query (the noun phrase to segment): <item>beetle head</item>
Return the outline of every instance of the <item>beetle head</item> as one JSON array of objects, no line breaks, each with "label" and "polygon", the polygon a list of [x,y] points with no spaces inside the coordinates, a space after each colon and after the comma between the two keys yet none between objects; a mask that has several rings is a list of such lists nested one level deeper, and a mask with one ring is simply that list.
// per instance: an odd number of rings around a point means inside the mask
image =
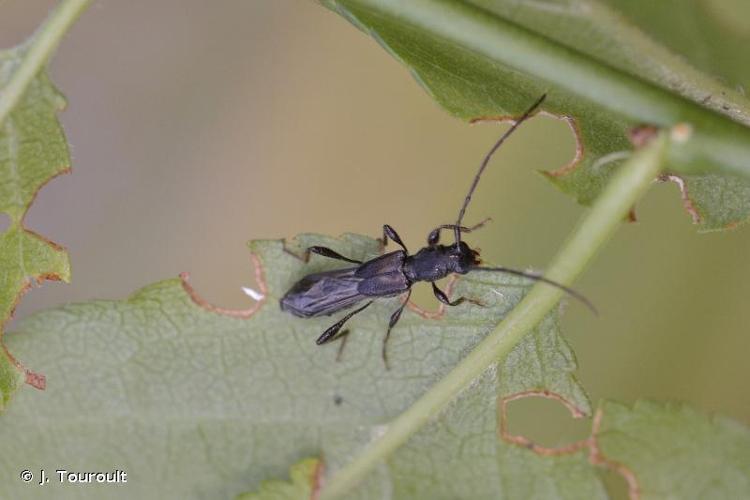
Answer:
[{"label": "beetle head", "polygon": [[460,241],[450,246],[449,255],[450,256],[451,270],[456,273],[462,274],[466,274],[473,268],[480,265],[479,252],[471,248],[464,241]]}]

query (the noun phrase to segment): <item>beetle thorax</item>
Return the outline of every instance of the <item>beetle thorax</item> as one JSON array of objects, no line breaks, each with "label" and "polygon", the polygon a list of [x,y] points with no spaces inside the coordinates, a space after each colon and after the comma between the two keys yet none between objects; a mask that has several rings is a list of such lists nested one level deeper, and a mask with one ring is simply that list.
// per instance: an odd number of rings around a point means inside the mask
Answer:
[{"label": "beetle thorax", "polygon": [[479,264],[477,251],[472,250],[464,241],[457,244],[449,245],[437,245],[423,248],[413,255],[407,257],[404,264],[404,272],[411,281],[435,281],[445,277],[452,273],[466,274],[474,267]]}]

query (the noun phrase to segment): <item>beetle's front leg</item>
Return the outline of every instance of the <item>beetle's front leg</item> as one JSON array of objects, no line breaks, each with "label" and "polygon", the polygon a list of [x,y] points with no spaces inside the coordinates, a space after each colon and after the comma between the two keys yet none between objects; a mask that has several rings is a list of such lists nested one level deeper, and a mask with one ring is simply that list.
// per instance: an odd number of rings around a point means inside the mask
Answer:
[{"label": "beetle's front leg", "polygon": [[461,226],[457,226],[454,224],[444,224],[437,227],[431,231],[428,235],[427,240],[428,246],[434,246],[438,244],[440,239],[440,234],[441,230],[445,229],[449,229],[454,230],[458,227],[459,231],[463,233],[471,232],[484,226],[487,222],[491,221],[491,218],[487,218],[475,225],[470,227]]},{"label": "beetle's front leg", "polygon": [[450,301],[445,293],[441,290],[438,287],[433,281],[432,283],[433,293],[438,300],[442,303],[449,306],[455,306],[459,305],[464,302],[468,302],[476,305],[481,307],[485,307],[485,304],[477,300],[464,297],[460,297],[453,301]]}]

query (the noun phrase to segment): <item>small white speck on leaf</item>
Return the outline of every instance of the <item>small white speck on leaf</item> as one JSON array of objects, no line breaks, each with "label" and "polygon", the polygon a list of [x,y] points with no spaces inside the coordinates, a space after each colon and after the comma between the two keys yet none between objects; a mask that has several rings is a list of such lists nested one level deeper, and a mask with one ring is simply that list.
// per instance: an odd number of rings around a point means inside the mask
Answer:
[{"label": "small white speck on leaf", "polygon": [[252,288],[243,286],[241,288],[244,293],[256,301],[260,301],[264,299],[265,295],[257,291]]}]

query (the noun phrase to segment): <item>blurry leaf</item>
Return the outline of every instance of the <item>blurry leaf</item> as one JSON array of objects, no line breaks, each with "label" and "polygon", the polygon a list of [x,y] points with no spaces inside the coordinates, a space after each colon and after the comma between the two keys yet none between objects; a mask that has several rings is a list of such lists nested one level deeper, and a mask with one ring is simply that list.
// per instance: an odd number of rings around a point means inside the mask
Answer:
[{"label": "blurry leaf", "polygon": [[[44,70],[32,82],[21,101],[0,126],[0,211],[10,216],[10,227],[0,235],[0,324],[4,325],[11,316],[20,297],[33,283],[48,279],[69,281],[70,272],[68,255],[62,248],[43,237],[25,228],[23,219],[40,188],[52,178],[68,171],[70,160],[64,135],[55,113],[65,105],[64,100],[51,84]],[[26,370],[3,349],[0,353],[0,409],[4,408],[24,378],[30,383],[42,387],[45,379]],[[24,53],[24,47],[0,52],[0,93],[11,77]]]},{"label": "blurry leaf", "polygon": [[744,0],[661,0],[656,2],[625,0],[605,0],[606,3],[623,14],[649,36],[706,73],[717,76],[728,88],[736,89],[743,93],[750,88],[750,65],[746,64],[744,53],[740,48],[750,46],[750,3]]},{"label": "blurry leaf", "polygon": [[[58,308],[26,318],[8,338],[9,346],[48,374],[49,386],[46,392],[23,391],[1,419],[0,498],[21,498],[29,487],[15,477],[22,468],[54,470],[64,464],[68,470],[124,469],[128,474],[128,484],[46,489],[57,498],[165,498],[225,498],[260,489],[263,480],[287,477],[290,465],[312,456],[324,459],[326,475],[335,473],[450,369],[514,307],[531,284],[519,278],[479,272],[461,277],[450,294],[475,297],[487,305],[449,308],[440,319],[426,319],[407,309],[394,331],[389,346],[391,370],[385,370],[379,351],[390,313],[399,305],[398,298],[380,300],[348,323],[352,334],[340,363],[335,361],[338,345],[315,346],[315,338],[339,316],[301,320],[279,310],[278,299],[297,279],[311,272],[340,267],[338,262],[315,256],[306,264],[290,253],[315,243],[325,245],[353,258],[370,258],[380,252],[378,240],[352,235],[336,239],[304,234],[289,251],[278,241],[257,241],[250,245],[262,264],[260,282],[266,286],[267,299],[254,314],[240,312],[219,314],[176,279],[151,285],[124,301],[97,301]],[[525,498],[541,491],[562,498],[603,497],[603,489],[583,452],[561,458],[546,457],[498,439],[498,398],[510,391],[551,390],[589,412],[588,400],[572,374],[576,364],[552,317],[542,323],[511,357],[506,368],[493,367],[385,463],[358,492],[357,498],[382,498],[388,491],[403,499],[414,491],[435,493],[424,498]]]},{"label": "blurry leaf", "polygon": [[672,176],[680,188],[684,206],[693,219],[700,227],[701,231],[709,231],[721,229],[731,229],[742,223],[747,222],[747,215],[750,211],[750,180],[729,178],[713,174],[702,175]]},{"label": "blurry leaf", "polygon": [[613,402],[604,402],[600,409],[602,416],[600,425],[596,432],[599,451],[605,459],[625,467],[634,476],[642,499],[678,498],[682,499],[731,498],[750,498],[750,430],[734,421],[720,417],[708,417],[684,405],[638,402],[632,409]]},{"label": "blurry leaf", "polygon": [[294,465],[290,469],[290,482],[276,481],[264,481],[261,485],[261,490],[257,493],[246,493],[238,496],[236,500],[299,500],[314,499],[313,495],[319,487],[319,477],[322,465],[321,460],[314,458],[308,458]]},{"label": "blurry leaf", "polygon": [[[674,9],[698,31],[719,32],[715,17],[686,13],[697,1],[671,3],[672,9],[651,0],[626,1],[566,0],[519,1],[515,0],[414,0],[406,3],[393,0],[323,0],[325,4],[371,36],[404,65],[433,98],[449,112],[465,120],[493,120],[519,114],[544,91],[549,94],[543,110],[568,120],[578,140],[578,160],[546,175],[558,187],[588,206],[598,195],[612,173],[632,148],[627,135],[632,128],[644,124],[670,127],[678,123],[688,123],[693,131],[684,143],[672,146],[669,156],[670,172],[701,177],[704,182],[695,190],[709,189],[715,198],[730,200],[741,184],[750,182],[750,130],[739,123],[750,124],[750,104],[743,95],[687,63],[676,42],[665,47],[645,34],[632,21],[648,21],[650,26],[674,23]],[[727,226],[726,217],[714,211],[730,211],[737,216],[728,224],[733,226],[750,216],[750,209],[745,202],[733,206],[729,200],[720,208],[707,203],[701,229],[720,229]],[[743,54],[744,44],[736,44],[730,54]],[[628,6],[622,13],[606,5]],[[692,36],[692,31],[682,31],[681,38]],[[746,40],[740,34],[731,40]],[[645,16],[646,11],[662,17]],[[694,43],[685,49],[693,53]]]}]

